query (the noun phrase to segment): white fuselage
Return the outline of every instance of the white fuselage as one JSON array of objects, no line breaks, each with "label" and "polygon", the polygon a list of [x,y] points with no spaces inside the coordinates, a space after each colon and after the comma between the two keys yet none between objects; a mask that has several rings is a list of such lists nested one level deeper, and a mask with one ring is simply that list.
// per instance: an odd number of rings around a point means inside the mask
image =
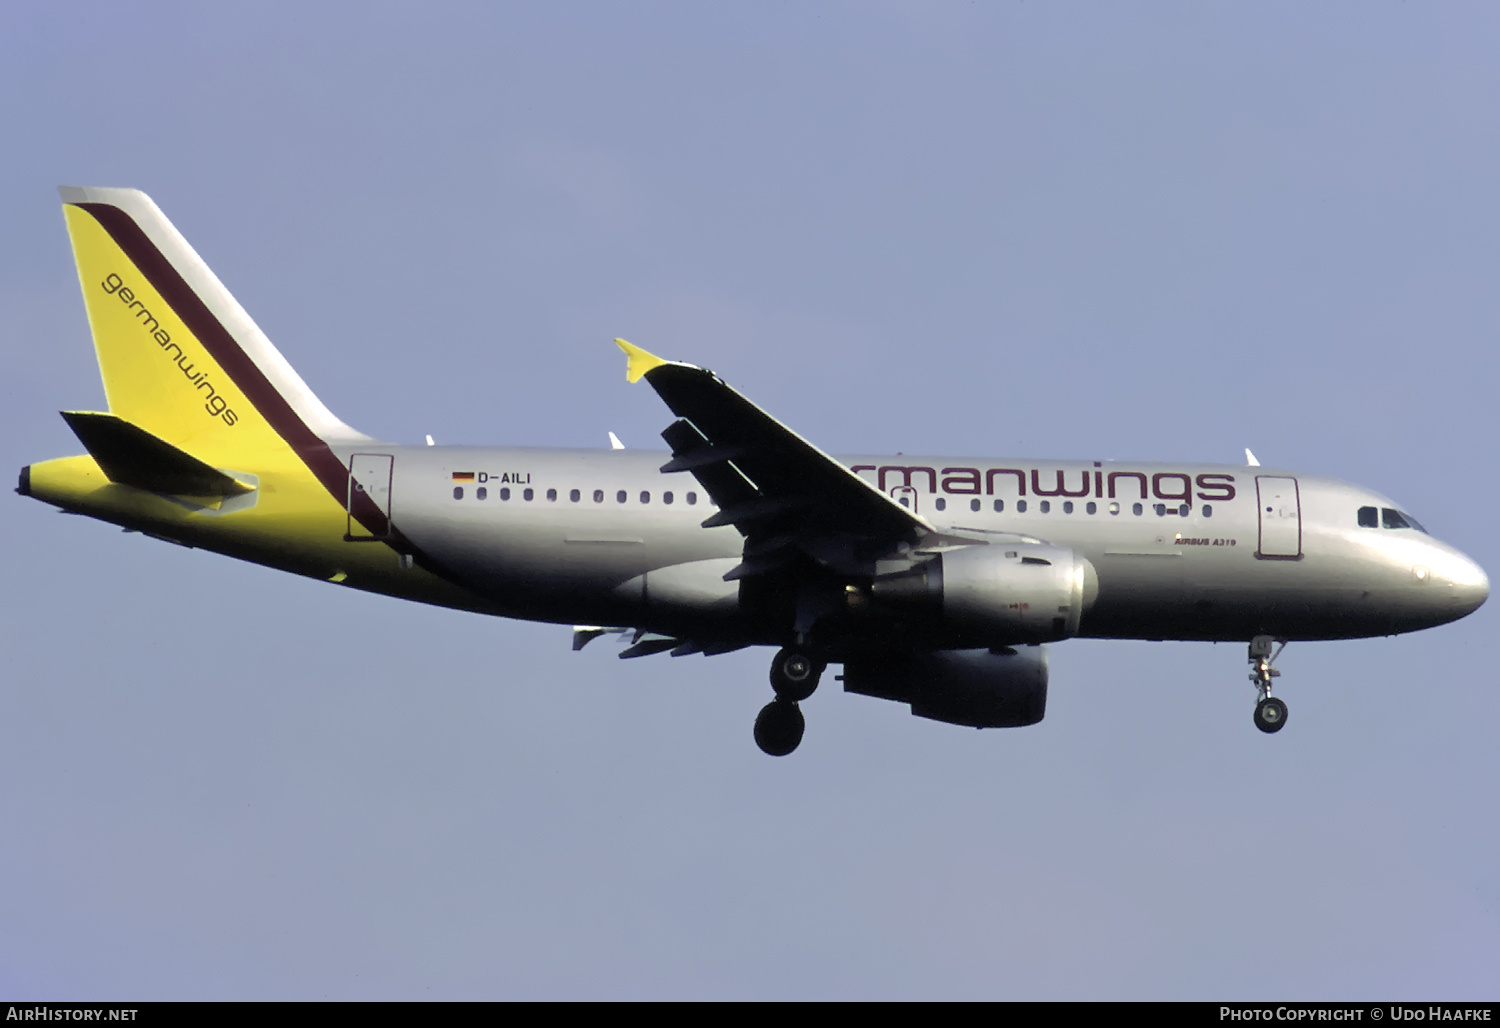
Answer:
[{"label": "white fuselage", "polygon": [[[1009,460],[903,457],[839,457],[840,461],[941,530],[981,540],[1024,536],[1071,549],[1091,562],[1099,586],[1077,634],[1092,637],[1243,640],[1262,633],[1289,639],[1361,637],[1409,631],[1455,620],[1481,604],[1489,591],[1483,571],[1460,552],[1417,529],[1361,526],[1359,509],[1394,510],[1396,505],[1379,494],[1337,481],[1255,466]],[[655,452],[493,448],[366,447],[391,458],[390,522],[447,574],[517,617],[568,623],[631,624],[676,631],[731,630],[737,614],[739,585],[722,577],[740,561],[744,541],[734,527],[700,528],[715,509],[690,475],[660,473],[667,455]]]}]

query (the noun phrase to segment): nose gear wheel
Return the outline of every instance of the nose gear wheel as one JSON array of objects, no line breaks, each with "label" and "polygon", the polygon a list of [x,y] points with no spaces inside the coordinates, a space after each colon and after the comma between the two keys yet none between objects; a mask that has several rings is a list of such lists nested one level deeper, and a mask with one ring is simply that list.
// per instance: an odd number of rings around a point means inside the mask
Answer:
[{"label": "nose gear wheel", "polygon": [[1266,697],[1258,702],[1255,710],[1254,719],[1257,728],[1266,733],[1274,733],[1278,731],[1284,726],[1287,716],[1287,705],[1277,697]]},{"label": "nose gear wheel", "polygon": [[1266,733],[1275,733],[1283,727],[1288,715],[1288,708],[1284,701],[1271,695],[1273,679],[1279,677],[1281,672],[1273,666],[1275,660],[1285,648],[1286,641],[1279,641],[1270,635],[1258,635],[1252,639],[1249,645],[1248,659],[1251,666],[1250,681],[1256,685],[1259,698],[1255,709],[1254,720],[1257,728]]}]

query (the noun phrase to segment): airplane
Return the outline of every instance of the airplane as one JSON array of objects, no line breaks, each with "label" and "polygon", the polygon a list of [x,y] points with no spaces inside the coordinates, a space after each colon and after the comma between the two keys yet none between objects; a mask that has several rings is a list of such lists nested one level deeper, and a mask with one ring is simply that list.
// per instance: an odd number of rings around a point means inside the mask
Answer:
[{"label": "airplane", "polygon": [[1260,465],[1170,463],[825,454],[704,368],[662,359],[621,339],[629,381],[649,383],[674,416],[662,434],[671,454],[627,449],[550,449],[390,444],[353,430],[322,404],[148,196],[132,189],[62,187],[60,191],[109,411],[61,413],[86,452],[23,467],[19,494],[161,539],[349,587],[484,614],[574,626],[574,650],[605,634],[622,636],[622,656],[720,654],[752,646],[777,647],[770,669],[772,697],[755,719],[754,740],[769,755],[793,753],[806,731],[802,707],[831,663],[841,664],[843,690],[906,704],[913,715],[968,727],[1025,727],[1045,716],[1049,644],[1072,638],[1247,642],[1257,728],[1271,734],[1285,726],[1288,706],[1272,690],[1277,656],[1289,641],[1361,638],[1414,631],[1464,618],[1488,598],[1486,572],[1382,494],[1338,481]]}]

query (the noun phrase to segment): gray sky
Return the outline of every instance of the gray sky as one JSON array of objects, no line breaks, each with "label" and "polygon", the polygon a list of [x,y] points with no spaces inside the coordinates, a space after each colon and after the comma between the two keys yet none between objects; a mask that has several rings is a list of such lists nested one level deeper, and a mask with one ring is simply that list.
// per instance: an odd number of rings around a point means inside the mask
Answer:
[{"label": "gray sky", "polygon": [[[8,5],[0,12],[0,294],[5,338],[0,469],[79,450],[56,411],[103,405],[55,185],[138,186],[151,194],[330,407],[360,430],[398,441],[600,445],[612,429],[631,445],[657,447],[668,413],[648,388],[626,386],[613,335],[715,371],[828,451],[1236,461],[1248,445],[1265,461],[1381,489],[1495,574],[1495,354],[1500,282],[1500,11],[1483,4],[638,4]],[[750,739],[770,652],[618,662],[606,642],[572,654],[567,630],[406,605],[150,541],[7,494],[0,515],[11,554],[0,598],[0,996],[88,998],[1495,998],[1500,977],[1500,697],[1485,639],[1497,607],[1414,637],[1291,646],[1280,663],[1291,723],[1274,738],[1255,731],[1242,645],[1071,642],[1053,647],[1049,716],[1036,728],[981,732],[940,725],[828,683],[807,704],[807,739],[793,758],[766,759]]]}]

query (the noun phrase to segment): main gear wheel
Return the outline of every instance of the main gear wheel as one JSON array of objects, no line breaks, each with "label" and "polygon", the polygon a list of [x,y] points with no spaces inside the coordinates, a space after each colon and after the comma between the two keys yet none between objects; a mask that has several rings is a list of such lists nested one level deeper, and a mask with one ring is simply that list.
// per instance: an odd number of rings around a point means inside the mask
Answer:
[{"label": "main gear wheel", "polygon": [[817,688],[825,663],[803,649],[788,647],[779,651],[772,662],[770,670],[770,682],[777,698],[797,703],[809,698]]},{"label": "main gear wheel", "polygon": [[801,742],[805,729],[805,719],[796,702],[779,698],[769,702],[760,712],[753,727],[756,744],[767,754],[773,756],[785,756],[794,751]]}]

